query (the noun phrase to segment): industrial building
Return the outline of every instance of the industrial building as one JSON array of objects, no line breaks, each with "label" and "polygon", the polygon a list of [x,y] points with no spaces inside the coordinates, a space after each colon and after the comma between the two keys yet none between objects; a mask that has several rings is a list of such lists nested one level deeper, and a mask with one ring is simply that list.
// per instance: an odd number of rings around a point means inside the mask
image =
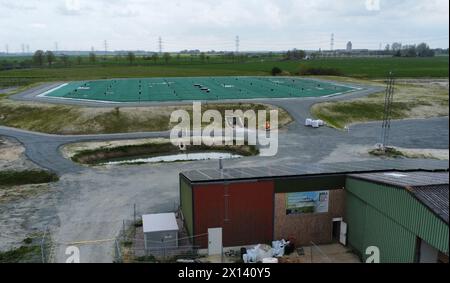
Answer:
[{"label": "industrial building", "polygon": [[[448,255],[448,163],[437,161],[391,160],[348,163],[266,167],[215,170],[211,169],[186,172],[180,174],[180,206],[186,230],[193,239],[194,246],[208,249],[208,238],[197,236],[207,234],[210,228],[222,228],[222,241],[224,247],[237,247],[265,243],[282,239],[293,239],[298,246],[339,242],[352,248],[364,261],[367,245],[380,247],[382,262],[402,262],[429,261],[429,255],[443,262]],[[385,179],[387,184],[375,185]],[[389,230],[379,228],[389,226]],[[398,184],[405,184],[401,189]],[[398,175],[403,178],[395,179]]]},{"label": "industrial building", "polygon": [[442,262],[448,262],[449,229],[448,225],[449,217],[449,172],[440,173],[432,172],[388,172],[384,173],[352,174],[348,177],[346,183],[346,215],[345,219],[348,225],[348,242],[364,259],[365,255],[365,249],[371,245],[379,248],[381,262],[421,262],[425,263]]}]

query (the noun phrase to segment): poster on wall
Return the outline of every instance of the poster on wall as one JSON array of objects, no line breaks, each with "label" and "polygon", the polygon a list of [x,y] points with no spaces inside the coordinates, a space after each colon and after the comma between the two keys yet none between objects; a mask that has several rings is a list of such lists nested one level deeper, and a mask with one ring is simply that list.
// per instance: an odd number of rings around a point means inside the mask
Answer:
[{"label": "poster on wall", "polygon": [[286,214],[289,215],[303,214],[320,213],[324,213],[328,212],[329,200],[329,191],[317,191],[315,192],[309,192],[289,193],[287,194],[286,205]]}]

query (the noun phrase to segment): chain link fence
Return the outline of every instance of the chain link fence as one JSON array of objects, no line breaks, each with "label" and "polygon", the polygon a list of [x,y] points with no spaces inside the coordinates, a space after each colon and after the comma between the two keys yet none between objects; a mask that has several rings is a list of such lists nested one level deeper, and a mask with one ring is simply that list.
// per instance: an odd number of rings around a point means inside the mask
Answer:
[{"label": "chain link fence", "polygon": [[[141,262],[175,262],[180,259],[192,261],[199,257],[198,251],[199,247],[193,245],[193,237],[189,236],[184,226],[181,212],[177,203],[174,203],[172,208],[161,211],[152,211],[140,209],[138,205],[134,204],[131,209],[131,219],[123,219],[122,226],[120,231],[114,242],[114,262],[126,263]],[[164,243],[159,242],[153,247],[149,247],[145,248],[145,242],[143,228],[142,215],[153,213],[175,213],[179,229],[177,241],[176,247],[168,244],[168,240]],[[198,235],[194,237],[207,237],[207,235]]]}]

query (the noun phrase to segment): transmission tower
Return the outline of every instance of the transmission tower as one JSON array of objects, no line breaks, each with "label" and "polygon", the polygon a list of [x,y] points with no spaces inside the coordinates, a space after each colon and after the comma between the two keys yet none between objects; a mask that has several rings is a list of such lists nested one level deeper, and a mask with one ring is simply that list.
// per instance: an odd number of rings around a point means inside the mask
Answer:
[{"label": "transmission tower", "polygon": [[392,115],[392,107],[394,95],[395,80],[391,71],[388,78],[386,82],[387,86],[386,85],[385,101],[384,110],[384,114],[382,126],[381,145],[383,150],[384,150],[388,147],[390,134]]},{"label": "transmission tower", "polygon": [[158,40],[159,52],[160,56],[162,54],[163,50],[163,44],[161,36],[160,36]]},{"label": "transmission tower", "polygon": [[26,52],[29,53],[30,53],[30,47],[27,43],[26,45]]},{"label": "transmission tower", "polygon": [[108,45],[107,40],[104,40],[104,51],[105,51],[104,55],[104,59],[105,61],[107,57]]},{"label": "transmission tower", "polygon": [[25,44],[22,43],[21,45],[21,49],[23,54],[25,53]]},{"label": "transmission tower", "polygon": [[58,42],[55,42],[55,55],[58,51]]},{"label": "transmission tower", "polygon": [[236,50],[236,54],[239,54],[240,50],[240,37],[238,36],[236,36],[235,43]]},{"label": "transmission tower", "polygon": [[7,44],[5,45],[6,55],[10,54],[9,53],[9,45]]},{"label": "transmission tower", "polygon": [[330,46],[330,50],[333,51],[334,51],[334,33],[331,34]]}]

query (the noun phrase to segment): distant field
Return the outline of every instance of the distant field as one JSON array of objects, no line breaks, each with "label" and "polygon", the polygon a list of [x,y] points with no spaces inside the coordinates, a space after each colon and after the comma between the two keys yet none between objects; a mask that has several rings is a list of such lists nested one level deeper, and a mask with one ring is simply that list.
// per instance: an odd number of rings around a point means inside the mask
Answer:
[{"label": "distant field", "polygon": [[33,82],[40,81],[85,80],[115,78],[170,77],[222,76],[251,76],[270,75],[272,68],[276,66],[293,75],[298,74],[302,68],[331,68],[339,70],[343,76],[362,78],[384,78],[391,71],[398,77],[409,77],[413,78],[422,77],[432,78],[449,76],[449,56],[444,56],[429,58],[344,58],[322,59],[306,61],[269,61],[242,63],[208,63],[155,65],[136,65],[132,66],[126,65],[90,65],[74,66],[67,68],[47,68],[19,69],[7,71],[0,71],[0,82],[13,79],[29,80]]}]

